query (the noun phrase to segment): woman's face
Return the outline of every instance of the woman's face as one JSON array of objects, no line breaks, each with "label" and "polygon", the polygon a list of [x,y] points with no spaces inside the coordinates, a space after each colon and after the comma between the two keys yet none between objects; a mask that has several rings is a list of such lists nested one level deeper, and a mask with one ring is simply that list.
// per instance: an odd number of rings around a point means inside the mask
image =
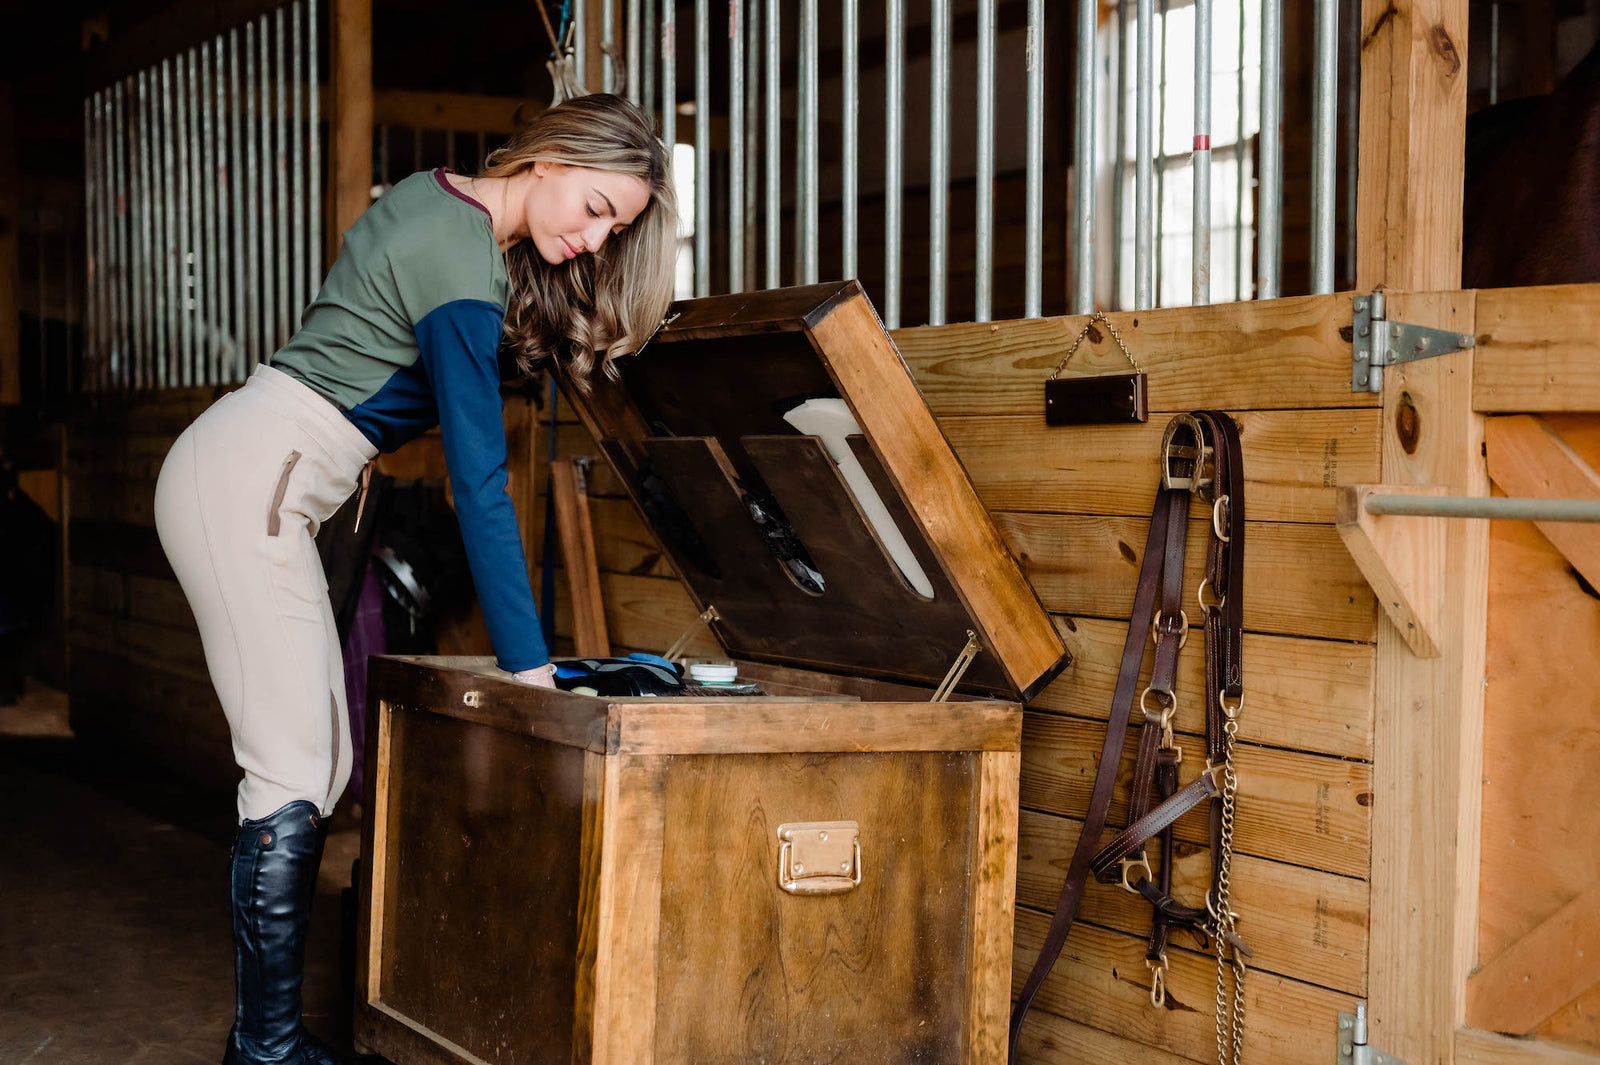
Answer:
[{"label": "woman's face", "polygon": [[582,254],[598,251],[607,239],[631,225],[649,203],[650,190],[642,179],[629,175],[539,160],[532,165],[532,178],[523,202],[529,236],[539,254],[549,263],[560,264]]}]

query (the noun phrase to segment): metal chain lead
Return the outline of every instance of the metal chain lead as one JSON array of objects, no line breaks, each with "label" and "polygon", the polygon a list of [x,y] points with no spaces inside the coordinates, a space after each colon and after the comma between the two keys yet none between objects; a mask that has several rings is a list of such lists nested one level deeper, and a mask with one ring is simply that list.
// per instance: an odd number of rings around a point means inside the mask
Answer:
[{"label": "metal chain lead", "polygon": [[[1236,915],[1230,905],[1230,874],[1237,782],[1234,766],[1234,742],[1238,729],[1237,714],[1239,705],[1229,709],[1224,701],[1224,749],[1221,826],[1219,836],[1218,872],[1214,899],[1207,899],[1214,923],[1214,939],[1217,965],[1216,1026],[1219,1065],[1240,1065],[1242,1058],[1245,1002],[1244,997],[1245,964],[1228,938],[1235,932]],[[1233,990],[1231,1010],[1228,993],[1228,972],[1231,967],[1233,978]]]},{"label": "metal chain lead", "polygon": [[1092,315],[1059,363],[1052,372],[1049,379],[1054,380],[1081,345],[1096,321],[1103,322],[1126,359],[1137,373],[1143,373],[1112,323],[1103,312],[1097,312]]}]

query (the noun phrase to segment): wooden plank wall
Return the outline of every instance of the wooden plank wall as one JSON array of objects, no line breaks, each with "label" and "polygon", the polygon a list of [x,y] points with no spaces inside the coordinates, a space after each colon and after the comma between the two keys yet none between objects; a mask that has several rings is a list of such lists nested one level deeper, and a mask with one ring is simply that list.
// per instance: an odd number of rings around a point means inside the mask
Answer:
[{"label": "wooden plank wall", "polygon": [[[231,386],[86,396],[69,424],[67,461],[70,507],[68,584],[71,718],[77,735],[98,749],[136,752],[151,764],[218,791],[232,790],[237,781],[227,727],[210,681],[194,619],[162,550],[154,528],[153,494],[161,463],[179,433]],[[507,445],[514,456],[510,492],[517,507],[531,566],[536,570],[541,548],[544,479],[532,474],[547,452],[530,401],[514,398],[506,401]],[[379,468],[399,478],[444,477],[442,450],[435,432],[386,457]],[[444,653],[490,653],[480,614],[473,608],[441,623],[440,644]],[[583,432],[572,424],[567,439]]]},{"label": "wooden plank wall", "polygon": [[[1242,425],[1248,498],[1246,696],[1236,883],[1244,933],[1257,953],[1247,995],[1247,1057],[1260,1063],[1332,1060],[1335,1015],[1365,993],[1375,601],[1332,527],[1336,486],[1378,477],[1378,397],[1350,394],[1348,352],[1338,333],[1350,323],[1348,295],[1111,316],[1149,376],[1152,416],[1145,426],[1048,429],[1042,421],[1042,384],[1086,319],[1076,317],[900,330],[894,335],[940,424],[1066,640],[1074,665],[1030,705],[1024,734],[1016,963],[1019,981],[1043,938],[1086,806],[1156,485],[1157,449],[1168,414],[1204,406],[1229,408]],[[1151,1008],[1143,952],[1149,912],[1120,890],[1095,886],[1029,1026],[1026,1060],[1207,1060],[1214,1056],[1215,961],[1181,941],[1173,951],[1166,1009]],[[591,488],[608,619],[615,646],[659,650],[693,622],[695,612],[632,506],[604,476]],[[1178,723],[1188,772],[1203,763],[1200,643],[1185,652]],[[1182,821],[1178,883],[1198,902],[1207,870],[1200,819]],[[1100,330],[1072,362],[1080,372],[1115,372],[1121,357]],[[1196,588],[1204,526],[1192,524],[1188,589]],[[701,636],[694,650],[715,654],[716,644]]]},{"label": "wooden plank wall", "polygon": [[126,751],[222,792],[237,784],[226,724],[209,681],[194,620],[156,537],[153,514],[154,485],[163,458],[178,434],[221,393],[207,388],[124,395],[87,395],[68,425],[69,546],[68,583],[71,723],[80,738],[99,749]]}]

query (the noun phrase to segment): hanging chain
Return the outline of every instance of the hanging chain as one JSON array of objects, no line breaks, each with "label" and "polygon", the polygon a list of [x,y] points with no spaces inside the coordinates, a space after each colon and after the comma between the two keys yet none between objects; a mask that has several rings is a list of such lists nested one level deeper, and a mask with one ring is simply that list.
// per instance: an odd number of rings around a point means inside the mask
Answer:
[{"label": "hanging chain", "polygon": [[[1243,704],[1242,697],[1230,708],[1224,695],[1219,695],[1225,716],[1221,798],[1222,806],[1217,875],[1214,896],[1206,899],[1212,918],[1217,967],[1216,1024],[1219,1065],[1239,1065],[1242,1058],[1245,1007],[1244,988],[1246,965],[1232,941],[1237,919],[1230,902],[1230,876],[1237,782],[1234,766],[1234,743],[1238,729],[1237,715]],[[1233,987],[1231,1007],[1228,992],[1230,974]]]},{"label": "hanging chain", "polygon": [[1049,379],[1054,380],[1081,345],[1096,321],[1102,322],[1129,363],[1137,373],[1143,373],[1112,323],[1103,312],[1096,312],[1091,317],[1050,375]]}]

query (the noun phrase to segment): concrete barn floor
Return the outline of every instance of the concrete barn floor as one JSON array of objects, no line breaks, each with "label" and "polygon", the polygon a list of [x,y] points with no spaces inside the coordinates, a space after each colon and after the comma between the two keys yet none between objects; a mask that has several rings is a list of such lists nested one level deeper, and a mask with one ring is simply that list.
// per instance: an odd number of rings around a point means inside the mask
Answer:
[{"label": "concrete barn floor", "polygon": [[[234,1007],[226,860],[234,826],[232,796],[200,792],[89,756],[71,739],[62,695],[33,685],[17,706],[0,707],[0,1061],[9,1065],[213,1065],[220,1062]],[[340,967],[341,888],[349,883],[351,863],[359,851],[358,830],[342,809],[334,818],[312,917],[304,998],[307,1028],[337,1046],[349,1050],[349,1004]]]}]

